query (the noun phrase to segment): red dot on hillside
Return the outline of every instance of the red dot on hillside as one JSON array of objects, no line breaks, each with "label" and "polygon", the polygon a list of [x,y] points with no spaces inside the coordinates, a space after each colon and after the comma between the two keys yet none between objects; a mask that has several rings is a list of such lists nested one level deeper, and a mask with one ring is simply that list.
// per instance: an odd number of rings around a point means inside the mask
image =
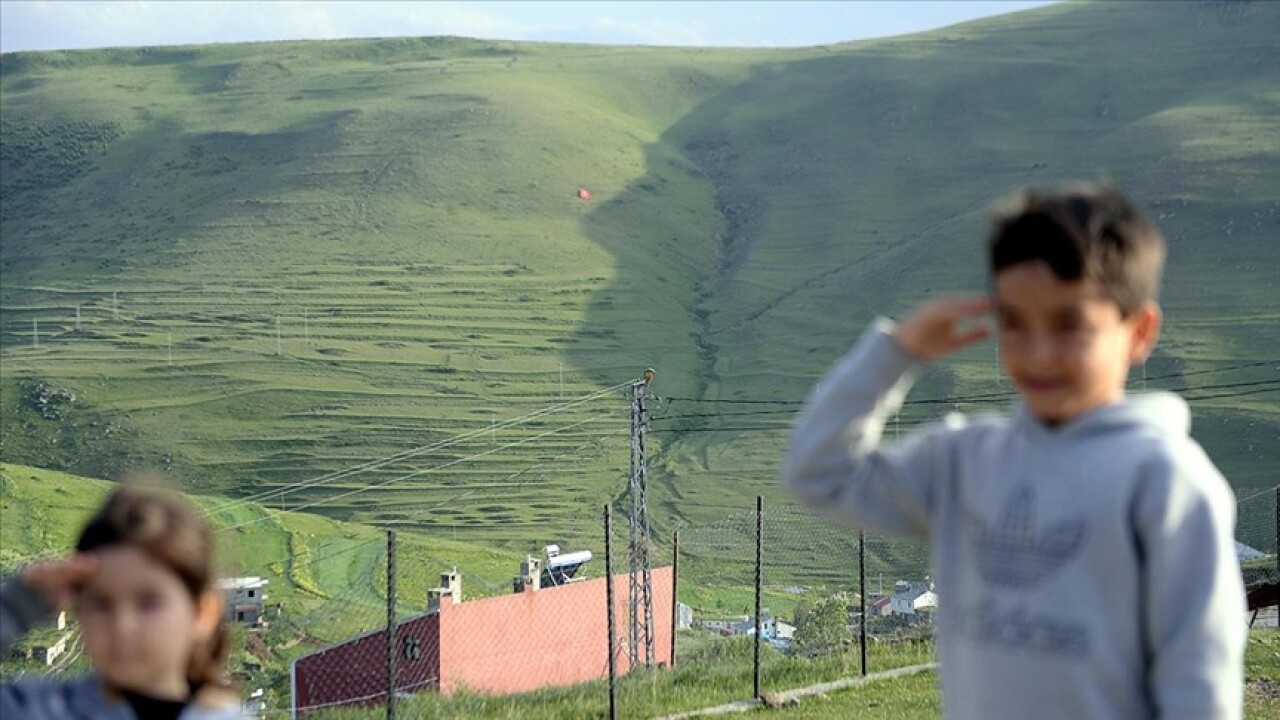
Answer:
[{"label": "red dot on hillside", "polygon": [[592,196],[590,191],[585,188],[580,188],[577,193],[577,197],[583,200],[589,200]]}]

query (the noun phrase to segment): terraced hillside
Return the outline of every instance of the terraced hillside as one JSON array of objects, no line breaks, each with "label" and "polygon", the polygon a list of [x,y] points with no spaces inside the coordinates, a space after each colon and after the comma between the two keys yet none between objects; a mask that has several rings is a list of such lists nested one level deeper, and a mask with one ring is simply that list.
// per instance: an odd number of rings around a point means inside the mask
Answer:
[{"label": "terraced hillside", "polygon": [[[501,43],[448,38],[263,44],[5,55],[0,60],[0,193],[0,345],[4,459],[116,477],[137,466],[164,467],[196,489],[225,492],[354,520],[386,523],[518,548],[590,536],[600,506],[626,488],[628,405],[619,386],[654,365],[653,507],[658,529],[711,523],[748,507],[758,491],[780,500],[773,481],[789,417],[807,388],[871,318],[940,291],[983,288],[979,245],[985,208],[1019,184],[1109,174],[1143,201],[1171,239],[1165,343],[1135,386],[1188,388],[1198,422],[1194,431],[1242,492],[1274,483],[1280,408],[1277,403],[1275,250],[1280,44],[1273,38],[1280,8],[1268,3],[1071,3],[915,36],[803,50],[692,50]],[[895,433],[950,408],[981,410],[1008,401],[989,346],[926,374]],[[327,475],[399,453],[400,460],[349,474]]]}]

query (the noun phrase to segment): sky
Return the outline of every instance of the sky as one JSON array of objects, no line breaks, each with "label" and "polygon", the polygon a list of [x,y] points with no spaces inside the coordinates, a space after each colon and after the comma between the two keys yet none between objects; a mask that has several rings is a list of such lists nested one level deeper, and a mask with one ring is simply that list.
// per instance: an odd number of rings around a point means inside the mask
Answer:
[{"label": "sky", "polygon": [[293,0],[222,2],[113,0],[98,2],[4,0],[0,2],[0,52],[124,46],[167,45],[299,39],[449,35],[508,40],[698,46],[782,47],[817,45],[922,31],[973,19],[1051,4],[1051,0],[984,0],[837,2],[326,2]]}]

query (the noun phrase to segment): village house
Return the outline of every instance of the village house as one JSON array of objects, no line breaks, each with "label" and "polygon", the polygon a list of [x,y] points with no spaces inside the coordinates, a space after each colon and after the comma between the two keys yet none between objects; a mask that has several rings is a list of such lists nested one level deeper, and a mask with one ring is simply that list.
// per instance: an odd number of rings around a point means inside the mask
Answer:
[{"label": "village house", "polygon": [[891,615],[907,622],[914,622],[932,617],[932,612],[936,609],[938,599],[932,582],[927,578],[922,582],[910,582],[900,579],[895,585],[895,591],[890,597]]},{"label": "village house", "polygon": [[676,625],[677,629],[688,629],[694,627],[694,616],[693,609],[689,606],[683,603],[676,603]]},{"label": "village house", "polygon": [[[795,626],[774,617],[766,611],[761,620],[761,629],[762,637],[769,639],[784,639],[791,640],[794,636]],[[739,622],[733,623],[730,628],[730,635],[755,635],[755,620],[749,617]]]},{"label": "village house", "polygon": [[12,659],[34,661],[46,666],[52,666],[58,658],[65,654],[72,643],[74,632],[67,628],[67,613],[63,611],[58,613],[54,627],[34,632],[23,642],[15,644],[10,652]]},{"label": "village house", "polygon": [[733,629],[735,625],[745,622],[749,617],[744,615],[725,619],[716,619],[702,618],[694,620],[693,627],[725,635],[729,635],[733,634]]},{"label": "village house", "polygon": [[259,577],[220,578],[215,585],[224,593],[227,620],[256,626],[260,624],[264,611],[264,607],[267,596],[265,588],[269,581]]}]

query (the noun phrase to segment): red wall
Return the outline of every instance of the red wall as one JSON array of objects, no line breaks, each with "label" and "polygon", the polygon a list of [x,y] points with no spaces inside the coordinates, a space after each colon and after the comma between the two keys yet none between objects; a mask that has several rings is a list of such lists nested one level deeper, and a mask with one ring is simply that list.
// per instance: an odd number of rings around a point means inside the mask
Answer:
[{"label": "red wall", "polygon": [[[454,604],[445,598],[439,611],[420,616],[397,626],[397,690],[405,693],[436,687],[446,694],[462,688],[496,694],[520,692],[556,685],[567,685],[608,676],[606,580],[602,578],[563,586]],[[294,702],[299,711],[324,705],[385,703],[386,667],[386,634],[380,630],[298,659],[294,667]],[[652,570],[654,645],[654,664],[670,665],[672,596],[672,567]],[[619,675],[629,671],[629,582],[627,574],[615,576],[615,616]],[[415,661],[403,654],[410,638],[417,639],[421,657]]]},{"label": "red wall", "polygon": [[[608,676],[606,582],[601,578],[557,587],[493,598],[442,605],[440,647],[441,691],[447,693],[461,688],[490,693],[522,692],[548,686],[570,684]],[[669,665],[671,645],[672,573],[671,567],[652,569],[655,664]],[[628,672],[628,575],[615,576],[615,610],[619,675]]]},{"label": "red wall", "polygon": [[[384,703],[387,677],[387,652],[385,631],[377,631],[298,659],[294,667],[294,703],[299,710],[337,704],[351,704]],[[438,616],[434,613],[414,618],[397,626],[397,665],[396,688],[402,692],[417,692],[437,685],[439,673],[438,632]],[[406,649],[415,642],[421,653],[416,660],[406,657]]]}]

